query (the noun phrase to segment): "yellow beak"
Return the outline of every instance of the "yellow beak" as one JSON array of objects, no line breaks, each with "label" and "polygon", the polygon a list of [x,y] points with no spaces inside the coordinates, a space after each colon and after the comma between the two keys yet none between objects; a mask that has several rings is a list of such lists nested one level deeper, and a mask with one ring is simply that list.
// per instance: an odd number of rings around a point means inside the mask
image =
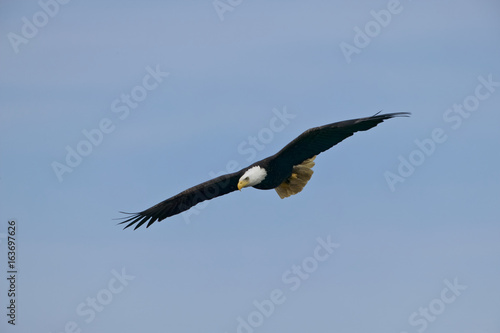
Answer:
[{"label": "yellow beak", "polygon": [[248,180],[241,180],[241,182],[240,180],[237,186],[239,191],[240,190],[241,192],[241,189],[247,186],[249,182]]}]

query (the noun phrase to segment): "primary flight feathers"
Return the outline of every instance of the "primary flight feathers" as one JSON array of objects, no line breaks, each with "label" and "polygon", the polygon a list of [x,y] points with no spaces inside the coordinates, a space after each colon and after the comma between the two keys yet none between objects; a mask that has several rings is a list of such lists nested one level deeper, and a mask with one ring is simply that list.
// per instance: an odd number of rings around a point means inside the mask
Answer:
[{"label": "primary flight feathers", "polygon": [[407,116],[411,114],[404,112],[378,115],[343,121],[309,129],[288,144],[276,154],[255,163],[237,172],[220,176],[190,188],[143,211],[136,213],[124,213],[129,215],[121,224],[126,224],[125,228],[135,225],[135,229],[146,223],[148,227],[155,222],[180,213],[187,210],[203,201],[212,199],[246,187],[252,187],[264,190],[275,189],[280,197],[284,198],[300,192],[312,176],[315,157],[358,131],[365,131],[372,128],[387,119],[400,116]]}]

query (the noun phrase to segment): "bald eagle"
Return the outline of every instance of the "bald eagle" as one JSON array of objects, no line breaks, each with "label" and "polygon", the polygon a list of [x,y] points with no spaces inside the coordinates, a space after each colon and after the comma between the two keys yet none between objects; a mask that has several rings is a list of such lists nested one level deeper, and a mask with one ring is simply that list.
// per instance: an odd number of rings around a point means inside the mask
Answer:
[{"label": "bald eagle", "polygon": [[178,214],[187,210],[201,202],[215,198],[246,187],[252,187],[262,190],[274,189],[282,199],[300,192],[310,179],[313,173],[314,160],[317,155],[327,150],[356,132],[369,130],[385,120],[400,116],[407,116],[411,114],[404,112],[399,112],[349,120],[334,123],[309,129],[304,132],[274,155],[257,162],[237,172],[223,175],[190,188],[143,211],[136,213],[121,213],[128,214],[120,224],[125,224],[125,229],[135,224],[135,229],[146,223],[148,228],[156,221],[161,221],[168,217]]}]

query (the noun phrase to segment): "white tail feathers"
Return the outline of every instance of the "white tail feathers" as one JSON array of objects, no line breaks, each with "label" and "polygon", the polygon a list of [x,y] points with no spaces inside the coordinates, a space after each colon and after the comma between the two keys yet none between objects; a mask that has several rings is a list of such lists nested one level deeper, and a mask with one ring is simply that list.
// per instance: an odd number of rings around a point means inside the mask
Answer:
[{"label": "white tail feathers", "polygon": [[277,187],[275,189],[281,199],[285,198],[298,193],[301,192],[307,183],[311,178],[313,173],[312,167],[315,165],[314,160],[317,157],[315,156],[311,158],[304,161],[300,164],[293,167],[292,171],[292,175],[281,184]]}]

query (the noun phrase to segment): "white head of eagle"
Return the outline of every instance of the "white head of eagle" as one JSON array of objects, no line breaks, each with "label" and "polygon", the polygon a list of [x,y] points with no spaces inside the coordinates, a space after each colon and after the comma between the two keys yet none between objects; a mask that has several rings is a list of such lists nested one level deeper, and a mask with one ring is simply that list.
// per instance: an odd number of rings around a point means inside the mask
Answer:
[{"label": "white head of eagle", "polygon": [[267,173],[265,169],[260,167],[261,166],[254,166],[246,171],[240,178],[237,186],[239,190],[240,190],[245,187],[255,186],[263,181],[267,175]]}]

